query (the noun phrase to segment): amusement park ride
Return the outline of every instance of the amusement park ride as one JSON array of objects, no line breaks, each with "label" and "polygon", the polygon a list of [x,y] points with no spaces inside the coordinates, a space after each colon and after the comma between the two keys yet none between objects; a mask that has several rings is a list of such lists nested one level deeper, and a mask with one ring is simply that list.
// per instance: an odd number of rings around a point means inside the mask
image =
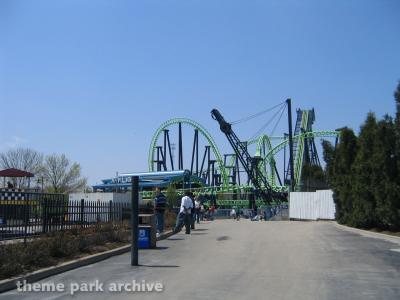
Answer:
[{"label": "amusement park ride", "polygon": [[269,203],[273,200],[274,193],[276,196],[280,196],[279,193],[274,192],[266,178],[259,168],[261,158],[258,156],[251,157],[246,146],[243,142],[241,142],[233,130],[231,124],[225,121],[223,117],[217,109],[213,109],[211,112],[212,118],[218,122],[221,130],[226,136],[235,153],[235,156],[238,158],[246,172],[250,182],[254,185],[255,194],[261,196],[262,199]]},{"label": "amusement park ride", "polygon": [[[171,119],[161,124],[153,136],[150,147],[148,162],[150,172],[173,171],[186,169],[206,187],[217,189],[225,192],[241,190],[252,190],[257,197],[269,203],[273,200],[281,199],[290,191],[300,190],[302,169],[305,164],[320,165],[315,139],[329,137],[338,138],[338,131],[313,131],[313,125],[315,121],[315,110],[304,110],[298,109],[294,132],[292,135],[291,100],[289,99],[277,106],[280,114],[279,121],[286,107],[288,119],[288,134],[278,137],[262,134],[246,141],[241,141],[231,127],[238,122],[228,123],[217,109],[211,110],[211,115],[219,124],[221,130],[225,135],[234,153],[226,154],[222,156],[215,141],[208,131],[200,124],[192,120],[184,118]],[[184,160],[183,126],[193,128],[194,132],[191,152]],[[276,155],[283,152],[283,173],[278,172]],[[255,155],[251,156],[249,148],[255,145]],[[174,150],[177,144],[177,161],[176,160]],[[260,115],[265,112],[261,112],[245,119]],[[177,132],[172,129],[177,127]],[[200,147],[200,139],[203,143]]]}]

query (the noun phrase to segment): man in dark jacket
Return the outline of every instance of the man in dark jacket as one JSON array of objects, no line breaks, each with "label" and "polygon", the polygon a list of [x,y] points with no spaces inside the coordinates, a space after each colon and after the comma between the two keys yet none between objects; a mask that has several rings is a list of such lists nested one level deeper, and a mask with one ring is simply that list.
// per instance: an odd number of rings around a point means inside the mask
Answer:
[{"label": "man in dark jacket", "polygon": [[154,200],[155,204],[155,211],[157,223],[157,232],[161,234],[164,230],[164,216],[167,205],[167,200],[165,196],[157,186],[156,191],[156,196]]}]

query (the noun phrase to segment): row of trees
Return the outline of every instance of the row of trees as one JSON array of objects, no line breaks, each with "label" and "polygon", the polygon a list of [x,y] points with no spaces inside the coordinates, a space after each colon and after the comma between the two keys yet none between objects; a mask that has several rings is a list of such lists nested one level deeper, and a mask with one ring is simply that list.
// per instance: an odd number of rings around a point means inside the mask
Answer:
[{"label": "row of trees", "polygon": [[[81,166],[77,163],[71,163],[69,159],[63,154],[52,154],[45,156],[43,154],[28,148],[14,148],[0,154],[0,167],[3,169],[14,168],[30,172],[36,175],[31,185],[43,186],[45,191],[55,193],[66,193],[85,189],[88,180],[81,175]],[[27,188],[28,184],[28,179],[24,178],[10,178],[14,186],[23,188]]]},{"label": "row of trees", "polygon": [[397,109],[395,120],[387,114],[379,121],[373,113],[369,113],[357,137],[352,129],[347,128],[341,129],[340,140],[336,148],[327,141],[323,141],[324,158],[326,162],[326,175],[329,185],[333,189],[336,208],[336,217],[338,222],[361,228],[376,228],[394,230],[400,230],[400,82],[394,95]]}]

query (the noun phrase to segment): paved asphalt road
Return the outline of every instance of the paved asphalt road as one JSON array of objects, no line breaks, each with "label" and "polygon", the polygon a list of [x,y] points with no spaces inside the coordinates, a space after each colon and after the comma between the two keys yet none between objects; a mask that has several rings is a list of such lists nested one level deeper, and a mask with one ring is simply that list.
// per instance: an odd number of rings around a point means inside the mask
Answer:
[{"label": "paved asphalt road", "polygon": [[13,291],[0,295],[0,299],[65,299],[72,298],[69,294],[69,282],[90,282],[97,279],[107,285],[112,282],[131,282],[131,280],[163,283],[165,290],[160,293],[137,293],[127,292],[110,294],[106,292],[102,293],[78,293],[73,299],[185,299],[341,299],[400,299],[400,253],[392,249],[400,249],[400,245],[346,231],[329,222],[259,222],[222,220],[202,224],[190,236],[181,233],[158,243],[159,249],[140,252],[140,267],[131,267],[129,254],[117,256],[104,261],[43,280],[42,282],[64,283],[67,287],[67,293],[20,293]]}]

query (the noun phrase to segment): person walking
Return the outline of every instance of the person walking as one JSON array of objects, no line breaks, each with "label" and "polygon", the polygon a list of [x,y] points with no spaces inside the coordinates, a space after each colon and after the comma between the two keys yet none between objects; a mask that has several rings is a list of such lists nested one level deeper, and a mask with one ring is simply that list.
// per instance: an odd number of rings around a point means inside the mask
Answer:
[{"label": "person walking", "polygon": [[231,210],[230,215],[233,220],[237,219],[236,218],[236,212],[234,206]]},{"label": "person walking", "polygon": [[155,204],[154,206],[155,208],[156,219],[157,225],[157,233],[159,234],[163,233],[164,229],[164,218],[165,212],[167,205],[167,200],[165,196],[161,191],[159,187],[157,187],[156,190],[156,196],[154,200]]},{"label": "person walking", "polygon": [[190,199],[191,197],[193,208],[192,206],[191,213],[191,229],[193,230],[195,229],[196,213],[194,194],[191,191],[190,193]]},{"label": "person walking", "polygon": [[177,220],[176,226],[174,230],[176,232],[182,231],[181,230],[184,225],[186,230],[185,232],[186,234],[190,234],[191,228],[191,212],[193,208],[193,203],[191,197],[191,192],[187,191],[186,190],[184,198],[182,196],[179,214]]},{"label": "person walking", "polygon": [[203,221],[204,220],[205,208],[203,204],[200,204],[200,221]]},{"label": "person walking", "polygon": [[236,220],[239,221],[242,213],[241,211],[241,207],[239,205],[236,209]]},{"label": "person walking", "polygon": [[197,223],[198,225],[200,222],[200,205],[199,196],[197,196],[195,200],[195,215]]},{"label": "person walking", "polygon": [[213,221],[214,219],[215,207],[213,203],[209,209],[210,220]]},{"label": "person walking", "polygon": [[252,215],[253,219],[254,218],[258,215],[258,208],[256,204],[254,203]]}]

